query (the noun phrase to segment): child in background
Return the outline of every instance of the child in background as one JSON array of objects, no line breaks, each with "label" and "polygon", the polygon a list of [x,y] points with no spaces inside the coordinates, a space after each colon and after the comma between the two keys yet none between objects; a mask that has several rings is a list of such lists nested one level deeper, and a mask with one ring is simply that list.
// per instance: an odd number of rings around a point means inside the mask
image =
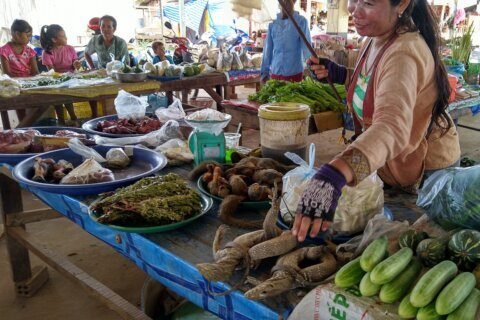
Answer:
[{"label": "child in background", "polygon": [[170,64],[174,64],[172,57],[168,56],[165,55],[165,50],[164,45],[163,43],[159,41],[156,41],[152,43],[152,48],[155,54],[155,56],[152,63],[155,64],[159,62],[167,60]]},{"label": "child in background", "polygon": [[[49,70],[53,69],[54,71],[59,73],[72,72],[80,68],[81,64],[73,47],[67,44],[67,38],[64,29],[59,25],[53,24],[51,25],[46,25],[41,28],[40,38],[40,42],[43,49],[42,60],[42,64],[46,66]],[[57,105],[55,108],[58,120],[60,124],[64,124],[65,122],[62,105]],[[77,120],[74,110],[73,104],[65,104],[65,108],[66,108],[71,120]]]},{"label": "child in background", "polygon": [[[11,32],[12,40],[0,48],[0,56],[3,73],[11,77],[29,77],[39,74],[36,59],[36,54],[34,50],[28,46],[28,44],[32,35],[32,28],[26,20],[15,19],[11,26]],[[25,117],[25,110],[17,110],[17,115],[20,121]]]}]

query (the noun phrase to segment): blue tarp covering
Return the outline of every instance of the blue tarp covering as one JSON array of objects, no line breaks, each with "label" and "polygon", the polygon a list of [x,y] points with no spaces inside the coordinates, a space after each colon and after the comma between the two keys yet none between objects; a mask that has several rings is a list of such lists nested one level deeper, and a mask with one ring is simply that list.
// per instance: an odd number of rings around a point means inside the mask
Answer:
[{"label": "blue tarp covering", "polygon": [[[213,38],[215,39],[219,36],[227,36],[235,33],[235,18],[234,14],[230,9],[228,0],[192,0],[185,4],[185,26],[200,34],[203,30],[201,25],[203,21],[203,16],[206,9],[207,11],[210,30],[213,34]],[[168,4],[163,7],[163,15],[173,22],[180,23],[179,12],[179,7],[177,3],[175,4]]]},{"label": "blue tarp covering", "polygon": [[[184,16],[185,20],[185,26],[197,32],[200,27],[205,9],[209,1],[207,0],[194,0],[184,4],[185,12]],[[168,4],[163,6],[163,15],[172,21],[176,22],[180,22],[179,12],[179,8],[178,4]]]}]

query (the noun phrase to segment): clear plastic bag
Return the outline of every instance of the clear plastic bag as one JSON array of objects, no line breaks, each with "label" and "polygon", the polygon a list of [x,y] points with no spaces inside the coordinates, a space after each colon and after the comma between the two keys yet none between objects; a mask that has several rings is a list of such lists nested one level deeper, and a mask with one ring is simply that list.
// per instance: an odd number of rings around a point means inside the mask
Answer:
[{"label": "clear plastic bag", "polygon": [[450,230],[458,227],[469,228],[480,230],[480,165],[476,165],[468,168],[448,168],[434,173],[425,181],[417,200],[417,205],[426,210],[426,214],[445,229]]},{"label": "clear plastic bag", "polygon": [[120,145],[120,146],[141,144],[148,147],[156,147],[162,144],[171,139],[177,138],[180,139],[185,139],[180,129],[179,123],[174,120],[169,120],[158,130],[150,132],[148,134],[136,137],[112,138],[103,137],[99,136],[94,136],[95,143],[99,145]]},{"label": "clear plastic bag", "polygon": [[383,214],[384,199],[383,182],[378,176],[376,172],[374,172],[354,187],[345,186],[342,190],[342,194],[339,199],[335,214],[333,225],[333,230],[337,233],[343,235],[351,235],[362,231],[372,217],[378,214]]},{"label": "clear plastic bag", "polygon": [[178,120],[183,119],[186,115],[182,106],[182,103],[180,99],[176,98],[175,97],[173,103],[166,108],[162,108],[156,109],[155,113],[157,117],[161,122],[165,122],[169,120]]},{"label": "clear plastic bag", "polygon": [[183,140],[179,139],[172,139],[157,147],[155,150],[162,153],[167,157],[168,161],[168,165],[172,166],[175,165],[180,165],[192,162],[194,160],[194,156],[190,150],[187,143]]},{"label": "clear plastic bag", "polygon": [[353,258],[358,257],[372,241],[383,235],[388,236],[389,241],[388,250],[390,254],[398,250],[398,237],[404,232],[408,230],[409,226],[408,221],[392,221],[388,219],[382,214],[378,214],[368,221],[367,225],[364,230],[363,234],[355,237],[351,239],[347,242],[338,246],[337,248],[337,252],[341,252]]},{"label": "clear plastic bag", "polygon": [[147,106],[148,105],[145,100],[138,97],[127,92],[123,90],[120,90],[117,96],[114,101],[116,111],[119,119],[120,118],[135,119],[144,118]]},{"label": "clear plastic bag", "polygon": [[216,110],[212,109],[206,108],[193,113],[185,117],[185,121],[192,127],[196,129],[201,132],[206,132],[211,133],[215,135],[219,135],[223,130],[227,126],[231,119],[231,115],[222,113]]},{"label": "clear plastic bag", "polygon": [[93,159],[98,162],[101,163],[108,161],[95,150],[91,148],[86,146],[77,138],[71,138],[67,143],[67,144],[72,151],[77,154],[80,155],[85,159]]},{"label": "clear plastic bag", "polygon": [[296,210],[302,194],[311,178],[315,173],[314,167],[315,155],[315,144],[311,142],[309,152],[309,163],[306,162],[300,157],[296,153],[286,152],[285,156],[299,166],[284,175],[282,179],[283,184],[282,191],[283,196],[280,205],[280,212],[283,219],[286,223],[291,223],[294,219]]},{"label": "clear plastic bag", "polygon": [[106,163],[109,168],[121,169],[126,167],[130,164],[131,160],[122,148],[111,148],[106,154]]},{"label": "clear plastic bag", "polygon": [[105,182],[114,181],[114,176],[111,170],[105,168],[101,166],[98,162],[93,159],[87,159],[79,166],[74,169],[64,177],[62,179],[59,184],[84,184]]}]

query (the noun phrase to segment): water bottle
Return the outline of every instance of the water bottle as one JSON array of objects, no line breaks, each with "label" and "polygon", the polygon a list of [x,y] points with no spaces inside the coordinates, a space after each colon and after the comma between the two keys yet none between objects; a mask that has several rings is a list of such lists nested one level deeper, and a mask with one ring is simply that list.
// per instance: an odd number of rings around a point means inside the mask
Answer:
[{"label": "water bottle", "polygon": [[470,56],[468,69],[467,78],[467,83],[473,85],[477,85],[479,84],[480,62],[480,48],[477,48],[472,51]]}]

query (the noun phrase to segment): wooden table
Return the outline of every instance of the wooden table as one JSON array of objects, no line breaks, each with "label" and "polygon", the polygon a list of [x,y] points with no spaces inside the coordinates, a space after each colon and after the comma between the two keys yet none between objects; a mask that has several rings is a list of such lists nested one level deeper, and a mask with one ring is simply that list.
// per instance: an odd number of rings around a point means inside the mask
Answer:
[{"label": "wooden table", "polygon": [[[17,294],[30,297],[48,280],[48,274],[45,267],[32,270],[28,254],[30,250],[50,266],[84,289],[98,300],[103,302],[125,319],[149,319],[140,310],[70,262],[67,258],[59,255],[26,231],[25,225],[29,223],[64,216],[81,227],[85,231],[98,238],[135,263],[147,273],[161,283],[197,305],[225,319],[286,319],[293,308],[292,302],[284,295],[261,302],[252,301],[245,298],[242,292],[237,291],[225,296],[217,296],[211,293],[223,292],[240,279],[243,271],[236,272],[230,283],[214,282],[210,283],[204,279],[195,267],[195,264],[213,260],[211,247],[214,234],[220,223],[216,216],[217,205],[207,214],[187,226],[170,232],[150,234],[141,234],[120,232],[101,225],[88,217],[88,205],[94,198],[73,197],[45,192],[27,187],[25,188],[51,207],[47,210],[23,211],[20,187],[18,183],[11,178],[9,170],[0,168],[0,208],[5,227],[8,252]],[[386,197],[386,202],[396,219],[415,220],[421,212],[415,205],[415,199],[408,195],[399,195],[394,192]],[[224,240],[224,243],[247,231],[232,227]],[[182,167],[170,170],[185,177],[190,172],[191,167]],[[252,271],[254,277],[264,277],[269,269]],[[243,286],[240,290],[244,292],[247,287]]]},{"label": "wooden table", "polygon": [[[28,127],[43,116],[50,106],[71,103],[89,101],[98,101],[117,97],[118,90],[122,89],[133,94],[138,95],[147,94],[162,91],[166,92],[171,102],[173,101],[173,91],[178,91],[196,89],[204,89],[215,101],[219,105],[222,100],[223,94],[223,87],[226,83],[226,76],[222,73],[214,72],[206,75],[165,82],[160,82],[153,80],[149,80],[141,85],[117,82],[113,83],[115,90],[111,90],[111,84],[92,87],[92,92],[96,91],[101,92],[101,90],[93,90],[93,88],[98,89],[109,86],[109,92],[96,94],[83,95],[75,93],[74,89],[65,88],[54,94],[47,89],[42,92],[29,93],[28,91],[23,91],[20,95],[10,98],[0,98],[0,112],[4,129],[10,129],[11,126],[7,111],[11,110],[32,109],[25,118],[20,121],[18,127]],[[62,91],[66,92],[64,95]]]}]

